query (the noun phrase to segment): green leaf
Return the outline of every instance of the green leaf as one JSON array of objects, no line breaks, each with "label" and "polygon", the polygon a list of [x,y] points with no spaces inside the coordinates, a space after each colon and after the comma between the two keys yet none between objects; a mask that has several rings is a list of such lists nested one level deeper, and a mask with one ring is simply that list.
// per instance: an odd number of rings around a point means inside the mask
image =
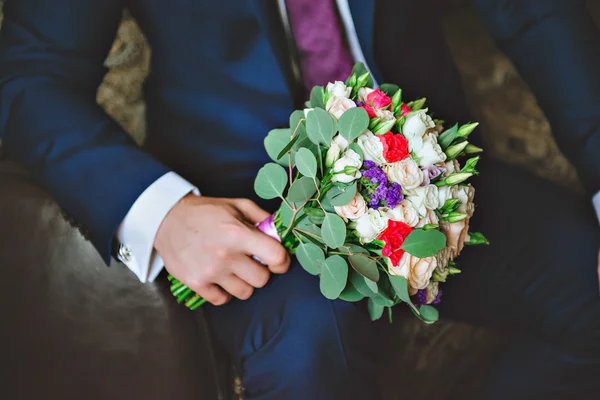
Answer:
[{"label": "green leaf", "polygon": [[[277,156],[277,160],[279,160],[283,158],[286,154],[292,150],[292,148],[299,138],[298,136],[295,136],[278,154]],[[288,165],[287,163],[284,165]]]},{"label": "green leaf", "polygon": [[325,263],[325,257],[323,251],[317,245],[310,243],[302,243],[297,247],[295,255],[297,259],[302,267],[309,273],[313,275],[316,275],[320,273]]},{"label": "green leaf", "polygon": [[369,254],[368,250],[356,245],[346,243],[344,246],[337,249],[338,251],[343,253],[348,256],[356,254]]},{"label": "green leaf", "polygon": [[302,177],[293,182],[288,192],[288,199],[294,202],[304,202],[308,200],[316,193],[317,189],[315,183],[313,179],[308,177]]},{"label": "green leaf", "polygon": [[362,278],[365,280],[365,283],[373,292],[378,293],[379,291],[378,287],[376,282],[374,282],[369,279],[365,277]]},{"label": "green leaf", "polygon": [[384,294],[380,291],[372,297],[371,298],[376,304],[381,305],[387,307],[392,306],[394,305],[394,301],[384,295]]},{"label": "green leaf", "polygon": [[[356,62],[353,67],[352,74],[354,74],[358,77],[362,76],[363,75],[368,72],[367,68],[365,66],[362,62]],[[366,82],[366,86],[371,87],[373,87],[373,81],[372,77],[369,77],[368,81]]]},{"label": "green leaf", "polygon": [[328,213],[335,213],[335,210],[327,196],[324,196],[321,200],[321,205],[324,211]]},{"label": "green leaf", "polygon": [[285,156],[285,151],[283,156],[279,157],[280,154],[286,147],[290,142],[290,135],[291,137],[290,129],[272,129],[268,134],[264,140],[264,145],[268,155],[274,161],[284,166],[288,166],[288,157]]},{"label": "green leaf", "polygon": [[323,295],[327,298],[331,300],[338,298],[346,286],[348,278],[348,267],[346,262],[340,255],[335,255],[326,259],[321,270],[320,279],[320,288]]},{"label": "green leaf", "polygon": [[360,293],[366,297],[372,297],[378,295],[370,289],[367,285],[365,280],[363,276],[353,271],[350,275],[350,281],[353,285]]},{"label": "green leaf", "polygon": [[293,211],[288,205],[288,203],[284,202],[282,202],[278,210],[277,216],[278,216],[281,222],[284,227],[289,227],[292,221]]},{"label": "green leaf", "polygon": [[261,168],[258,173],[254,185],[255,192],[258,196],[264,199],[271,199],[279,197],[283,197],[283,193],[287,185],[288,178],[287,173],[281,165],[273,163],[268,163]]},{"label": "green leaf", "polygon": [[384,310],[385,307],[381,305],[375,303],[372,298],[369,298],[368,303],[368,310],[371,320],[374,321],[380,319],[383,314]]},{"label": "green leaf", "polygon": [[403,301],[409,304],[412,304],[408,290],[408,285],[407,281],[404,277],[389,275],[389,280],[397,296]]},{"label": "green leaf", "polygon": [[424,258],[434,256],[442,249],[446,246],[446,236],[438,230],[429,230],[425,231],[421,229],[416,229],[409,234],[404,241],[401,248],[413,256],[420,258]]},{"label": "green leaf", "polygon": [[348,282],[347,286],[346,287],[340,295],[339,298],[340,299],[344,301],[351,302],[357,302],[363,299],[364,299],[365,296],[357,290],[351,282]]},{"label": "green leaf", "polygon": [[341,136],[349,142],[353,142],[355,139],[366,131],[369,125],[370,120],[368,114],[363,108],[357,107],[353,108],[350,108],[341,115],[338,122],[338,129]]},{"label": "green leaf", "polygon": [[379,89],[383,91],[386,95],[390,97],[394,95],[400,88],[399,86],[395,84],[386,83],[379,85]]},{"label": "green leaf", "polygon": [[311,243],[321,248],[325,246],[321,239],[321,232],[319,227],[313,224],[310,225],[304,226],[300,228],[296,227],[295,226],[294,231],[302,237],[302,242],[307,243]]},{"label": "green leaf", "polygon": [[372,129],[372,133],[376,135],[384,135],[388,133],[393,128],[397,121],[393,118],[392,120],[380,122]]},{"label": "green leaf", "polygon": [[350,185],[343,187],[334,186],[326,192],[325,196],[329,199],[331,204],[334,206],[340,207],[348,204],[355,196],[357,192],[357,186],[356,181]]},{"label": "green leaf", "polygon": [[379,271],[376,262],[371,258],[367,256],[358,254],[349,256],[350,264],[355,271],[374,282],[378,282],[380,277]]},{"label": "green leaf", "polygon": [[327,213],[325,217],[321,228],[322,230],[322,236],[325,243],[329,248],[335,249],[343,245],[345,241],[346,237],[346,226],[344,222],[340,217],[335,214]]},{"label": "green leaf", "polygon": [[419,312],[423,321],[430,324],[437,322],[439,319],[439,314],[438,310],[434,307],[430,305],[423,305],[419,308]]},{"label": "green leaf", "polygon": [[333,137],[335,132],[335,125],[329,113],[324,110],[316,107],[314,110],[308,113],[306,124],[307,135],[312,142],[318,145],[330,146]]},{"label": "green leaf", "polygon": [[317,173],[317,162],[315,157],[311,151],[305,148],[300,148],[297,152],[295,156],[295,160],[296,166],[299,172],[306,177],[315,178]]},{"label": "green leaf", "polygon": [[313,224],[320,225],[322,224],[325,216],[325,211],[319,208],[317,208],[305,207],[304,210],[307,215],[309,219]]},{"label": "green leaf", "polygon": [[311,91],[310,95],[310,99],[311,107],[315,108],[316,107],[323,109],[325,108],[325,105],[323,100],[324,96],[324,88],[321,86],[314,86]]},{"label": "green leaf", "polygon": [[489,246],[490,242],[489,241],[482,233],[478,232],[469,232],[470,240],[464,244],[469,246],[478,245],[484,244]]},{"label": "green leaf", "polygon": [[466,161],[464,166],[461,170],[460,172],[465,173],[471,173],[475,175],[478,175],[479,173],[475,168],[480,159],[480,155],[475,157],[471,158]]},{"label": "green leaf", "polygon": [[426,98],[422,98],[417,100],[409,102],[407,105],[412,111],[416,111],[421,110],[424,106],[426,102]]},{"label": "green leaf", "polygon": [[456,138],[457,137],[458,129],[458,124],[455,124],[453,127],[447,130],[440,134],[438,138],[438,143],[443,150],[446,150],[452,143]]}]

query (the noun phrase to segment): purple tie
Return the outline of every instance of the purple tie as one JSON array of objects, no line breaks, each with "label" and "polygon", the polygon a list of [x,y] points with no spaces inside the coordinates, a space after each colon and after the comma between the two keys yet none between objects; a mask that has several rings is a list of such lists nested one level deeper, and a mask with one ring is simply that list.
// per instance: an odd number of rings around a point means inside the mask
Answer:
[{"label": "purple tie", "polygon": [[353,60],[344,42],[343,32],[336,11],[335,0],[286,0],[291,29],[299,52],[301,68],[305,87],[309,90],[316,85],[324,85],[329,82],[339,80],[344,81],[352,72]]}]

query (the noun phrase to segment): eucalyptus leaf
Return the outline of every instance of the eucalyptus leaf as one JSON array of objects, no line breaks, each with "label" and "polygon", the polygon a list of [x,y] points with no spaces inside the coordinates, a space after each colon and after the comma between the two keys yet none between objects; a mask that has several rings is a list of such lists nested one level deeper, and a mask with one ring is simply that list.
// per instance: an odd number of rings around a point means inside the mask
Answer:
[{"label": "eucalyptus leaf", "polygon": [[365,277],[363,277],[364,280],[367,286],[370,289],[374,292],[378,294],[379,290],[377,283],[372,281],[369,279]]},{"label": "eucalyptus leaf", "polygon": [[399,86],[395,84],[386,83],[379,85],[379,89],[383,91],[386,95],[390,97],[394,95],[400,88]]},{"label": "eucalyptus leaf", "polygon": [[325,257],[323,251],[317,245],[310,243],[302,243],[297,247],[295,255],[298,261],[303,268],[309,273],[313,275],[318,275],[321,271],[325,263]]},{"label": "eucalyptus leaf", "polygon": [[381,305],[375,303],[372,298],[369,298],[368,303],[368,310],[370,317],[372,321],[375,321],[381,318],[383,314],[384,310],[385,307]]},{"label": "eucalyptus leaf", "polygon": [[324,243],[321,237],[321,231],[319,227],[313,224],[308,225],[299,227],[295,227],[294,230],[297,234],[301,236],[302,242],[307,243],[311,243],[316,245],[320,248],[324,247]]},{"label": "eucalyptus leaf", "polygon": [[318,107],[324,110],[325,106],[323,99],[324,97],[324,88],[321,86],[314,86],[311,91],[310,96],[310,103],[312,108]]},{"label": "eucalyptus leaf", "polygon": [[434,256],[442,249],[446,246],[446,237],[442,232],[435,230],[429,230],[415,229],[406,238],[402,244],[401,249],[418,258],[424,258]]},{"label": "eucalyptus leaf", "polygon": [[334,206],[340,207],[348,204],[355,196],[357,192],[357,186],[356,182],[352,183],[352,184],[345,187],[341,187],[335,186],[326,192],[326,196],[330,201],[330,203]]},{"label": "eucalyptus leaf", "polygon": [[333,137],[335,132],[335,124],[328,112],[320,108],[315,108],[314,110],[308,113],[306,124],[307,135],[312,142],[318,145],[330,146]]},{"label": "eucalyptus leaf", "polygon": [[307,177],[315,178],[317,173],[317,161],[315,157],[312,152],[308,149],[304,148],[300,148],[296,153],[295,158],[295,163],[298,170],[301,174]]},{"label": "eucalyptus leaf", "polygon": [[421,317],[424,322],[431,324],[437,322],[439,319],[439,314],[438,310],[434,307],[430,305],[423,305],[419,308],[419,312]]},{"label": "eucalyptus leaf", "polygon": [[288,157],[284,155],[285,156],[277,158],[282,151],[290,142],[290,135],[291,137],[290,129],[272,129],[264,139],[264,145],[268,155],[274,161],[284,166],[288,166]]},{"label": "eucalyptus leaf", "polygon": [[280,219],[284,227],[289,227],[292,222],[293,212],[293,210],[289,207],[287,202],[282,202],[279,208],[278,212],[278,216]]},{"label": "eucalyptus leaf", "polygon": [[396,294],[402,301],[407,303],[412,304],[408,290],[408,285],[407,280],[403,277],[390,275],[389,280]]},{"label": "eucalyptus leaf", "polygon": [[370,120],[366,111],[362,108],[358,107],[354,107],[347,110],[341,115],[338,121],[338,129],[341,136],[349,142],[353,142],[355,139],[366,131],[369,125]]},{"label": "eucalyptus leaf", "polygon": [[342,247],[338,248],[338,251],[343,253],[348,256],[356,254],[369,254],[368,250],[356,245],[347,243]]},{"label": "eucalyptus leaf", "polygon": [[365,298],[365,296],[357,290],[351,282],[348,282],[346,287],[340,295],[339,298],[340,299],[344,301],[351,302],[357,302]]},{"label": "eucalyptus leaf", "polygon": [[346,262],[340,255],[335,255],[326,259],[321,270],[320,277],[320,288],[323,295],[328,299],[333,300],[338,298],[346,286],[348,278],[348,267]]},{"label": "eucalyptus leaf", "polygon": [[324,196],[321,200],[321,205],[324,211],[328,213],[335,213],[335,210],[327,196]]},{"label": "eucalyptus leaf", "polygon": [[283,196],[284,191],[287,185],[288,177],[287,173],[281,165],[273,163],[267,163],[258,172],[254,185],[255,192],[260,197],[264,199],[271,199]]},{"label": "eucalyptus leaf", "polygon": [[317,225],[321,225],[323,222],[325,215],[325,211],[319,208],[315,208],[305,207],[304,210],[308,217],[311,222]]},{"label": "eucalyptus leaf", "polygon": [[367,285],[365,280],[363,276],[353,271],[350,275],[350,281],[357,290],[366,297],[373,297],[377,295],[377,294],[370,289]]},{"label": "eucalyptus leaf", "polygon": [[288,199],[294,202],[304,202],[308,200],[313,197],[317,190],[315,183],[313,179],[308,177],[302,177],[293,182],[288,192]]},{"label": "eucalyptus leaf", "polygon": [[393,300],[392,300],[385,296],[380,292],[379,292],[370,298],[375,302],[375,303],[382,306],[387,307],[393,306],[394,304]]},{"label": "eucalyptus leaf", "polygon": [[340,217],[335,214],[327,213],[325,217],[321,228],[322,230],[322,236],[325,243],[329,248],[335,249],[343,245],[345,241],[346,237],[346,226],[344,222]]},{"label": "eucalyptus leaf", "polygon": [[377,264],[373,259],[367,256],[359,254],[349,256],[349,260],[350,264],[355,271],[374,282],[379,282],[380,274],[378,269]]},{"label": "eucalyptus leaf", "polygon": [[299,138],[300,137],[296,136],[295,137],[291,139],[283,149],[278,153],[277,158],[278,160],[283,158],[286,154],[292,150],[292,148]]}]

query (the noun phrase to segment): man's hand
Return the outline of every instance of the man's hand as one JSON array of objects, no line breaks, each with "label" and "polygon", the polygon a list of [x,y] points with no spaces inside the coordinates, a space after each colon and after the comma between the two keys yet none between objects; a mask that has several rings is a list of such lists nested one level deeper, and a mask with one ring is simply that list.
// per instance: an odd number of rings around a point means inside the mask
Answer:
[{"label": "man's hand", "polygon": [[[256,288],[263,287],[268,281],[270,273],[284,273],[288,270],[290,261],[289,255],[280,243],[258,230],[254,225],[270,215],[248,199],[225,199],[188,195],[173,207],[159,228],[155,241],[155,247],[165,263],[165,267],[170,273],[213,305],[221,305],[228,302],[232,295],[243,300],[248,299]],[[255,255],[266,264],[266,267],[251,258]]]}]

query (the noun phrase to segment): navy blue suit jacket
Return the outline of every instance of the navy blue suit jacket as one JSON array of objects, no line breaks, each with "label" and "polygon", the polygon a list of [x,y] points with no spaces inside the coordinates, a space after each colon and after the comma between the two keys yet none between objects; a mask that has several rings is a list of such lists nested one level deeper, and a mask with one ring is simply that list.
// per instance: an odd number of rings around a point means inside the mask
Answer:
[{"label": "navy blue suit jacket", "polygon": [[[268,159],[261,143],[270,129],[285,125],[299,92],[290,72],[290,58],[275,0],[6,0],[3,26],[0,35],[0,137],[7,156],[27,167],[31,173],[90,234],[90,238],[105,260],[109,259],[111,239],[136,198],[152,183],[171,168],[198,186],[206,196],[252,196],[252,182],[257,170]],[[476,0],[477,6],[503,50],[511,57],[536,95],[552,126],[561,147],[574,163],[591,192],[600,188],[600,42],[598,31],[580,0]],[[349,0],[366,60],[376,72],[378,81],[399,83],[405,90],[407,98],[426,95],[432,108],[441,116],[455,121],[468,119],[457,74],[445,44],[435,5],[427,1],[373,0]],[[138,148],[112,119],[96,104],[96,91],[105,72],[103,62],[114,38],[124,7],[128,8],[146,34],[152,48],[151,73],[145,85],[148,116],[147,141],[143,149]]]}]

